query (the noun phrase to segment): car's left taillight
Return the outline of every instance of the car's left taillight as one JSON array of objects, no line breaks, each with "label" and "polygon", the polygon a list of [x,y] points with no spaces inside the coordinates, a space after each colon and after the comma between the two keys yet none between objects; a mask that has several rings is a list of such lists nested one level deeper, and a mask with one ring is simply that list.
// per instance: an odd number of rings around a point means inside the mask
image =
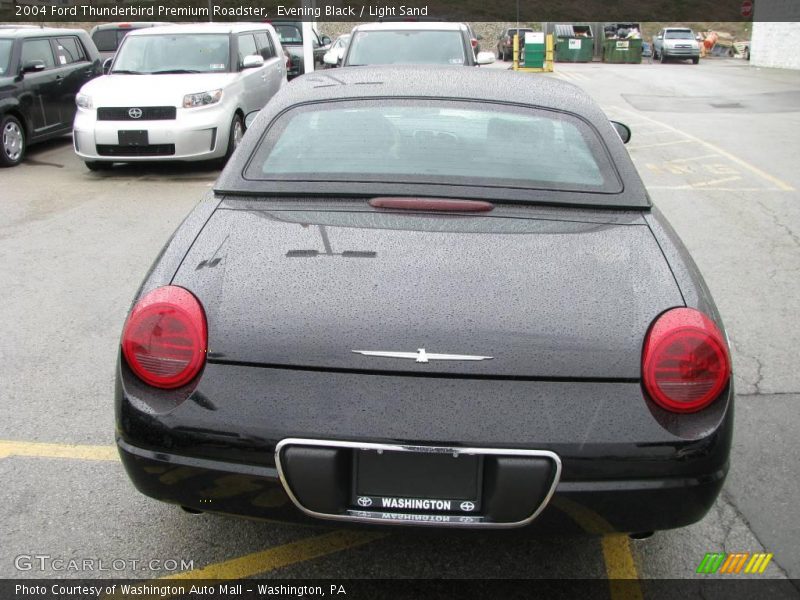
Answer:
[{"label": "car's left taillight", "polygon": [[478,41],[476,38],[472,38],[471,41],[471,45],[473,49],[477,48],[478,46]]},{"label": "car's left taillight", "polygon": [[665,312],[654,321],[645,339],[642,358],[642,372],[644,387],[652,399],[662,407],[673,412],[686,413],[699,411],[713,402],[728,385],[731,372],[731,365],[727,345],[722,333],[713,321],[700,311],[690,308],[675,308]]},{"label": "car's left taillight", "polygon": [[207,323],[202,305],[188,290],[175,286],[165,286],[150,291],[137,302],[130,314],[124,328],[121,342],[123,355],[128,365],[135,375],[149,385],[164,389],[178,388],[192,381],[200,372],[205,364],[207,347]]}]

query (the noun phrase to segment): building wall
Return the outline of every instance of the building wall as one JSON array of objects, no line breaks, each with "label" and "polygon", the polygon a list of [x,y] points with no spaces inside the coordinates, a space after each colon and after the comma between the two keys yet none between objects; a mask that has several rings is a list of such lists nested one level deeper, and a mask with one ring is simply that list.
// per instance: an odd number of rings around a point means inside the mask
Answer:
[{"label": "building wall", "polygon": [[800,26],[800,22],[768,22],[758,21],[753,23],[751,45],[751,64],[756,66],[795,69],[800,70]]},{"label": "building wall", "polygon": [[796,0],[754,0],[753,24],[750,49],[751,53],[751,63],[756,66],[795,69],[800,69],[800,55],[798,51],[800,44],[800,3]]}]

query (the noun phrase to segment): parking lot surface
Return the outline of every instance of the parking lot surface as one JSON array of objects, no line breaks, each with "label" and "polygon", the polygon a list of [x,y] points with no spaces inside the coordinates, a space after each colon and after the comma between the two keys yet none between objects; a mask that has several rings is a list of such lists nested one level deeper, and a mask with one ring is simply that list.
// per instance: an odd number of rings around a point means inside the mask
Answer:
[{"label": "parking lot surface", "polygon": [[[131,487],[113,449],[113,388],[118,339],[132,296],[162,245],[219,174],[207,165],[119,166],[109,173],[90,173],[74,155],[68,138],[36,147],[22,166],[0,171],[0,307],[0,480],[5,482],[0,491],[0,577],[202,577],[567,577],[692,578],[706,552],[770,552],[775,556],[762,577],[800,577],[800,546],[793,531],[800,518],[796,472],[800,457],[795,434],[800,387],[796,351],[800,338],[800,178],[796,158],[800,150],[800,72],[758,69],[738,60],[705,60],[701,64],[557,65],[554,74],[530,74],[531,86],[541,77],[555,77],[587,90],[613,118],[629,124],[634,133],[628,148],[654,199],[684,240],[711,288],[730,336],[738,397],[731,472],[716,506],[701,523],[636,542],[617,534],[537,537],[526,532],[458,534],[413,530],[381,531],[245,521],[219,515],[192,515],[142,496]],[[111,571],[59,569],[52,561],[29,559],[40,555],[64,559],[125,560]],[[586,530],[600,530],[589,518],[583,520]]]}]

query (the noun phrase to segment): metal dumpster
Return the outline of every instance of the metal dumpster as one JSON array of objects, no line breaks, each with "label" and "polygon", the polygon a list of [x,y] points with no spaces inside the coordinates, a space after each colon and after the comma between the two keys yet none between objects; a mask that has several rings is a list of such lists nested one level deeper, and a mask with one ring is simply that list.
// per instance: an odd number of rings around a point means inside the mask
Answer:
[{"label": "metal dumpster", "polygon": [[642,39],[608,39],[604,41],[602,62],[613,63],[633,63],[638,64],[642,62]]},{"label": "metal dumpster", "polygon": [[641,28],[639,23],[607,23],[603,29],[602,61],[610,63],[641,63],[642,57],[642,49]]},{"label": "metal dumpster", "polygon": [[593,55],[593,51],[594,41],[590,25],[556,24],[554,29],[556,38],[555,60],[558,62],[591,62]]}]

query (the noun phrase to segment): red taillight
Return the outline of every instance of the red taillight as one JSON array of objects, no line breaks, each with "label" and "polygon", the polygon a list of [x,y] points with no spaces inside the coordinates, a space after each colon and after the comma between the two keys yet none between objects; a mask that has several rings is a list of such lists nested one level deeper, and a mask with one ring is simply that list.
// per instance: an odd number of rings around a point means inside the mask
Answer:
[{"label": "red taillight", "polygon": [[205,363],[207,344],[207,328],[205,314],[199,301],[189,292],[181,287],[165,286],[149,292],[135,305],[124,327],[122,338],[122,351],[128,365],[137,376],[149,385],[165,389],[177,388],[191,381],[200,371]]},{"label": "red taillight", "polygon": [[731,370],[729,355],[725,341],[720,331],[713,321],[701,312],[690,308],[676,308],[666,312],[655,320],[645,340],[642,361],[643,380],[645,388],[654,401],[667,410],[685,413],[698,411],[710,404],[723,390],[728,382]]},{"label": "red taillight", "polygon": [[471,39],[471,44],[473,49],[477,48],[478,44],[478,40],[474,38]]}]

